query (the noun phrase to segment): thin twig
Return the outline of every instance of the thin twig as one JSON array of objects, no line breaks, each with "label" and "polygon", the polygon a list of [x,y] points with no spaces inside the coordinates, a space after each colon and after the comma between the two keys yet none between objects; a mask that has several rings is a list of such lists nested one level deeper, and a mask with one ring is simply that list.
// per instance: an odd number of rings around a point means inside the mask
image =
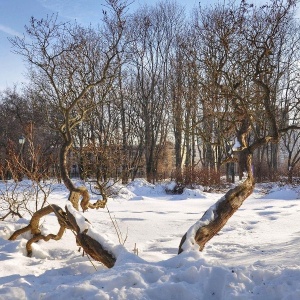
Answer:
[{"label": "thin twig", "polygon": [[124,241],[120,230],[120,229],[116,220],[116,217],[114,220],[107,205],[106,206],[109,216],[116,231],[119,241],[120,244],[124,245],[127,239],[127,234],[125,239]]}]

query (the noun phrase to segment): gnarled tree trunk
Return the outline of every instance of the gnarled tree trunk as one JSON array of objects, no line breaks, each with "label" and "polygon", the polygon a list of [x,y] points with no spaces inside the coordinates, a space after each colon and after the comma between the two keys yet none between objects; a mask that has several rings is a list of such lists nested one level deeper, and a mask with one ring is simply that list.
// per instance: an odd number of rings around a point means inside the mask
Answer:
[{"label": "gnarled tree trunk", "polygon": [[191,249],[197,243],[201,252],[208,241],[218,233],[222,229],[229,219],[238,209],[242,205],[244,201],[248,196],[252,194],[255,184],[252,171],[252,155],[250,152],[247,156],[247,166],[248,176],[246,180],[240,185],[228,191],[217,203],[212,206],[207,210],[199,221],[191,227],[183,237],[180,243],[178,252],[179,254],[185,250]]},{"label": "gnarled tree trunk", "polygon": [[[60,240],[62,237],[66,229],[70,229],[74,232],[78,245],[82,247],[85,253],[89,255],[94,259],[102,263],[109,268],[113,267],[116,260],[116,256],[112,252],[107,249],[99,242],[88,234],[89,233],[85,230],[82,231],[77,223],[76,219],[70,210],[66,206],[66,212],[63,211],[63,209],[56,205],[50,205],[43,208],[38,211],[33,215],[29,225],[14,232],[8,240],[16,240],[18,236],[26,232],[31,231],[32,237],[26,244],[27,255],[30,257],[32,256],[32,244],[40,240],[49,241],[50,239],[55,240]],[[39,223],[41,218],[51,213],[54,212],[57,218],[58,222],[60,226],[59,230],[57,234],[53,234],[43,235],[39,228]],[[83,222],[89,223],[87,219]]]}]

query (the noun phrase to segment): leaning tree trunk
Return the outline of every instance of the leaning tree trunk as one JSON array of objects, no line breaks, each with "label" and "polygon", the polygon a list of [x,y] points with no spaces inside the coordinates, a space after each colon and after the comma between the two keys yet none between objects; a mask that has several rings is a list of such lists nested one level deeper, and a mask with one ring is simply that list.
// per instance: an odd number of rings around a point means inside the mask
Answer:
[{"label": "leaning tree trunk", "polygon": [[207,210],[199,221],[192,226],[182,238],[180,243],[178,252],[179,254],[184,251],[193,248],[197,244],[201,252],[209,240],[213,237],[222,229],[229,219],[237,210],[242,204],[247,197],[252,194],[255,184],[253,175],[252,170],[252,154],[248,152],[247,157],[247,166],[248,176],[246,180],[240,185],[228,191],[217,203],[212,206]]},{"label": "leaning tree trunk", "polygon": [[[202,251],[208,241],[218,233],[225,225],[229,219],[239,208],[247,197],[252,194],[255,184],[252,167],[252,162],[253,152],[250,146],[248,146],[247,137],[251,128],[251,121],[247,118],[243,118],[241,122],[241,126],[237,133],[237,138],[240,144],[239,151],[245,155],[246,164],[245,165],[248,176],[244,182],[238,186],[230,190],[215,204],[207,210],[199,221],[192,226],[182,238],[180,243],[178,252],[179,254],[184,251],[195,247],[196,243],[200,251]],[[258,144],[254,146],[252,145],[253,150]],[[260,142],[264,144],[264,141]]]}]

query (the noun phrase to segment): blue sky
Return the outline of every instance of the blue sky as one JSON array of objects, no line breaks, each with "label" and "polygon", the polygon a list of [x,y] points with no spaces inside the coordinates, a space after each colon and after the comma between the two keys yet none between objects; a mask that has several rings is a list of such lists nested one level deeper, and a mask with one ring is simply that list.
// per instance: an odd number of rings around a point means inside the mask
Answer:
[{"label": "blue sky", "polygon": [[[26,81],[26,69],[21,57],[11,52],[11,46],[8,37],[12,37],[16,35],[22,36],[24,32],[24,27],[29,21],[30,17],[41,18],[54,13],[58,13],[60,19],[65,20],[76,20],[81,23],[87,25],[91,23],[96,24],[101,19],[102,5],[106,2],[103,0],[0,0],[0,91],[15,84],[21,87],[21,82]],[[189,10],[200,2],[202,5],[211,4],[218,1],[222,2],[225,0],[177,0],[178,3],[184,6]],[[160,0],[136,0],[131,6],[132,10],[147,3],[154,3]]]}]

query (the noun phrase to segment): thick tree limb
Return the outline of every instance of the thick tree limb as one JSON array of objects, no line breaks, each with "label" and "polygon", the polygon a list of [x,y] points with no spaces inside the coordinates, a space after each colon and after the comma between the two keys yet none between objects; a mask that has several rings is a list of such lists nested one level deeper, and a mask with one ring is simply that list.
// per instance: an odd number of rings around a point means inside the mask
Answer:
[{"label": "thick tree limb", "polygon": [[[89,236],[87,230],[85,229],[82,230],[77,223],[76,219],[72,213],[66,208],[66,213],[59,206],[55,205],[50,205],[46,207],[41,209],[34,214],[29,224],[25,227],[14,232],[8,240],[14,240],[21,234],[31,230],[33,237],[29,239],[26,245],[27,255],[30,257],[32,254],[32,244],[40,240],[49,241],[50,239],[55,240],[60,240],[64,233],[65,229],[69,229],[73,231],[75,235],[77,243],[82,247],[84,251],[94,259],[102,263],[109,268],[113,267],[115,263],[116,258],[110,251],[106,250],[100,242]],[[60,225],[60,228],[57,234],[50,234],[46,235],[41,234],[39,227],[39,222],[42,217],[53,212],[54,212]],[[85,224],[90,224],[88,220],[84,219]]]},{"label": "thick tree limb", "polygon": [[[221,198],[217,204],[209,209],[196,224],[192,226],[189,230],[183,237],[180,243],[179,248],[178,254],[191,247],[195,243],[199,245],[199,250],[202,251],[207,242],[213,237],[222,229],[229,219],[238,209],[242,204],[247,197],[252,194],[254,187],[254,182],[248,177],[244,182],[244,183],[227,192],[223,198]],[[208,214],[210,214],[211,219],[208,219]]]},{"label": "thick tree limb", "polygon": [[9,240],[14,240],[20,235],[30,230],[33,235],[38,235],[41,233],[39,227],[39,222],[42,217],[53,212],[53,210],[52,206],[49,205],[41,209],[34,213],[29,224],[25,227],[18,230],[13,233]]},{"label": "thick tree limb", "polygon": [[[68,209],[66,206],[66,211],[68,220],[69,220],[76,232],[76,239],[78,243],[88,255],[89,255],[94,259],[102,263],[107,267],[109,268],[113,267],[116,261],[116,257],[109,251],[104,248],[99,242],[90,236],[88,234],[88,230],[84,229],[86,230],[81,231],[80,227],[77,223],[76,219],[73,215]],[[86,219],[85,218],[85,222],[89,223],[90,222]]]},{"label": "thick tree limb", "polygon": [[62,226],[61,226],[57,234],[49,234],[46,236],[45,236],[41,234],[35,236],[29,240],[28,241],[26,244],[27,256],[30,257],[32,256],[32,244],[36,242],[37,242],[42,239],[45,241],[49,241],[50,239],[55,240],[60,240],[62,237],[65,231],[66,227]]},{"label": "thick tree limb", "polygon": [[229,219],[239,208],[247,197],[252,194],[255,184],[255,183],[252,171],[252,154],[248,151],[246,165],[248,173],[247,179],[240,185],[230,190],[215,204],[208,209],[197,223],[192,226],[182,238],[179,247],[178,254],[179,254],[186,250],[193,248],[197,243],[201,252],[208,241],[218,233],[225,225]]},{"label": "thick tree limb", "polygon": [[30,224],[29,224],[25,227],[15,231],[10,237],[9,240],[16,240],[17,237],[22,234],[30,230],[31,228]]}]

